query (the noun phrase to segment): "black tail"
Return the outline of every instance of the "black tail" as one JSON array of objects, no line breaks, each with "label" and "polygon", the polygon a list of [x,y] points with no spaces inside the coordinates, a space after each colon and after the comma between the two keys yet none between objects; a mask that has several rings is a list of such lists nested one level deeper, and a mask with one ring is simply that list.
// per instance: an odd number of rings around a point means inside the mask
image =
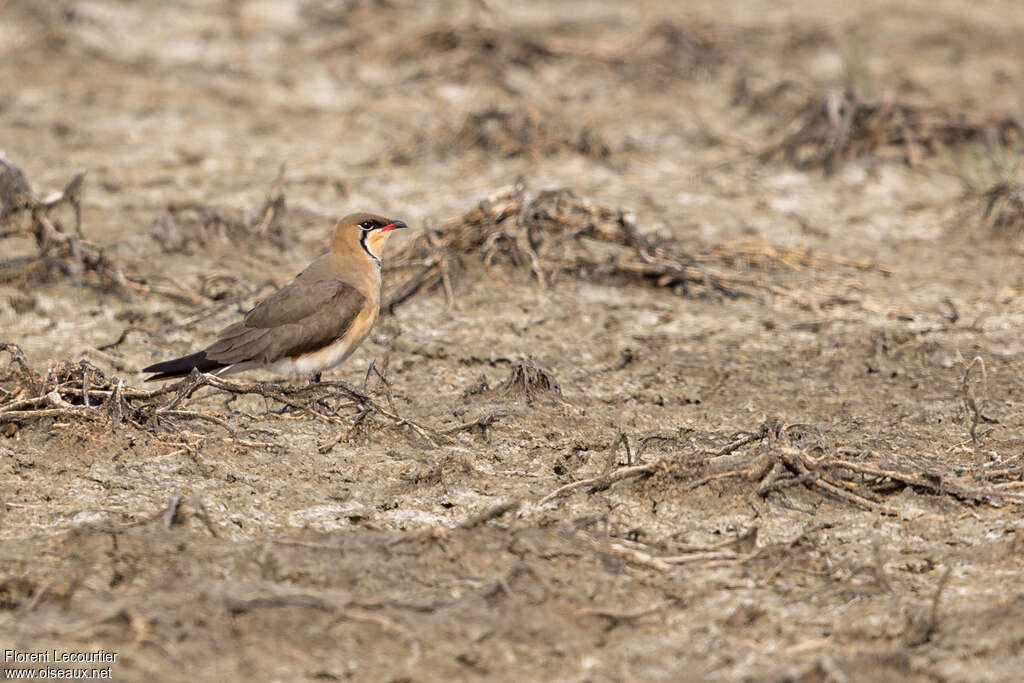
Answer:
[{"label": "black tail", "polygon": [[205,350],[184,357],[154,364],[144,368],[143,372],[158,373],[148,377],[145,381],[153,381],[171,379],[186,376],[195,368],[202,372],[211,372],[228,366],[227,365],[207,358]]}]

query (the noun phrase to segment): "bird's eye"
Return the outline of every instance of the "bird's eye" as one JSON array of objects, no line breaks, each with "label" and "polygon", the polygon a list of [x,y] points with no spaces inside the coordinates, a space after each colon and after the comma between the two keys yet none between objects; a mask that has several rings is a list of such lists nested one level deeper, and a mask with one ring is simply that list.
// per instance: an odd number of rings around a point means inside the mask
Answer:
[{"label": "bird's eye", "polygon": [[367,231],[372,230],[375,226],[374,222],[369,220],[361,223],[360,228]]}]

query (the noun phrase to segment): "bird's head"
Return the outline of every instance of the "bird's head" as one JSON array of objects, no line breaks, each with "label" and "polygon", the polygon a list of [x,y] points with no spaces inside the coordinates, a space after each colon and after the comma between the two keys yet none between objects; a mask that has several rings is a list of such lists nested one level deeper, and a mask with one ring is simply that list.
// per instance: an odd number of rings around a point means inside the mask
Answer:
[{"label": "bird's head", "polygon": [[357,213],[348,215],[340,220],[334,232],[333,245],[335,249],[350,250],[355,249],[360,253],[364,253],[379,263],[384,243],[393,230],[408,227],[403,221],[386,218],[378,215],[367,213]]}]

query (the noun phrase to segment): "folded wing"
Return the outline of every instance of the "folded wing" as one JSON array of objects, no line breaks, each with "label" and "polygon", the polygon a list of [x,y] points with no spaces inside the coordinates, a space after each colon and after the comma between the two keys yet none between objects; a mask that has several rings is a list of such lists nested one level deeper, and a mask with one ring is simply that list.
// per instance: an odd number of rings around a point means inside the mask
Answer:
[{"label": "folded wing", "polygon": [[266,365],[285,358],[292,358],[321,349],[345,335],[366,303],[366,298],[353,286],[339,280],[304,280],[300,278],[268,297],[251,310],[241,322],[231,325],[220,333],[218,341],[206,349],[206,358],[219,364],[228,365],[244,362]]}]

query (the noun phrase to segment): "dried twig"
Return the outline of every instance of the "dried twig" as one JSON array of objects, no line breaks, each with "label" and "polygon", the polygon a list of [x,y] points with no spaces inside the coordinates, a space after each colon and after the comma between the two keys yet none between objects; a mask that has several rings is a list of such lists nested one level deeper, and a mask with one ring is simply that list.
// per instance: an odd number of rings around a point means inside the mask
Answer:
[{"label": "dried twig", "polygon": [[182,495],[176,492],[172,496],[167,506],[160,516],[164,527],[168,529],[173,525],[178,514],[182,500]]},{"label": "dried twig", "polygon": [[[973,443],[977,446],[978,440],[976,432],[977,426],[981,420],[987,394],[987,374],[984,359],[980,356],[975,356],[968,364],[964,364],[964,371],[961,382],[962,397],[965,407],[971,415],[971,422],[969,432]],[[977,381],[972,380],[971,373],[976,365],[979,369],[979,377]]]},{"label": "dried twig", "polygon": [[[180,403],[202,386],[209,386],[234,394],[257,394],[296,409],[304,411],[329,422],[347,424],[346,420],[318,409],[322,398],[341,395],[353,402],[371,410],[400,426],[406,426],[433,445],[437,445],[439,435],[413,421],[385,408],[347,382],[341,381],[313,383],[297,387],[290,387],[275,383],[263,382],[250,383],[225,380],[214,375],[201,373],[194,370],[186,379],[179,383],[177,393],[171,401],[157,410],[158,414],[174,410]],[[295,398],[299,396],[308,399],[304,404]]]},{"label": "dried twig", "polygon": [[660,461],[655,463],[618,468],[608,473],[595,477],[570,483],[556,489],[539,500],[537,505],[543,505],[556,499],[569,495],[582,488],[591,487],[590,492],[605,490],[618,481],[640,477],[647,477],[666,467],[666,463]]},{"label": "dried twig", "polygon": [[949,580],[952,568],[946,567],[939,580],[926,613],[922,615],[912,612],[909,616],[906,630],[904,634],[904,639],[907,645],[916,646],[929,642],[938,628],[938,611],[941,599]]},{"label": "dried twig", "polygon": [[477,419],[445,429],[441,433],[447,435],[452,435],[464,431],[470,431],[475,428],[479,428],[486,439],[488,429],[498,420],[508,416],[508,412],[503,410],[498,410]]},{"label": "dried twig", "polygon": [[465,529],[471,529],[482,525],[488,522],[501,517],[509,512],[518,510],[522,503],[520,500],[513,500],[498,504],[458,524],[456,528]]}]

